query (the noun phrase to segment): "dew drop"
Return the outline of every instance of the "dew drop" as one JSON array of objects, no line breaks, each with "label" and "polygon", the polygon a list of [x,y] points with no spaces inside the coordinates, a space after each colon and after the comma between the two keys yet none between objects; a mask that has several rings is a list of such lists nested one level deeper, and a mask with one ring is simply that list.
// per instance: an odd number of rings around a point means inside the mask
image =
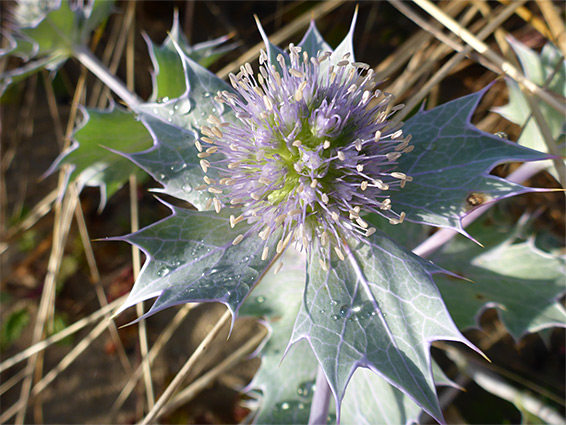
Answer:
[{"label": "dew drop", "polygon": [[170,270],[168,267],[163,267],[158,270],[157,275],[160,277],[164,277],[169,274]]},{"label": "dew drop", "polygon": [[314,391],[315,386],[315,382],[313,381],[307,381],[300,384],[299,385],[297,389],[297,394],[303,398],[307,398],[311,397]]},{"label": "dew drop", "polygon": [[169,101],[169,97],[165,96],[166,97],[162,97],[158,99],[157,98],[157,103],[164,103],[168,101]]},{"label": "dew drop", "polygon": [[284,410],[290,409],[288,408],[290,407],[289,403],[285,402],[284,401],[281,405],[281,409]]},{"label": "dew drop", "polygon": [[153,108],[152,110],[153,114],[157,115],[158,113],[158,112],[157,108]]},{"label": "dew drop", "polygon": [[261,296],[257,296],[259,297],[256,297],[255,301],[259,304],[260,304],[264,302],[265,302],[265,297]]},{"label": "dew drop", "polygon": [[350,309],[349,309],[348,305],[342,305],[340,308],[340,316],[343,318],[347,316],[349,312]]},{"label": "dew drop", "polygon": [[182,187],[183,191],[188,192],[186,193],[190,193],[193,190],[190,184],[184,184]]},{"label": "dew drop", "polygon": [[173,109],[170,109],[168,112],[170,116],[173,116],[175,112]]}]

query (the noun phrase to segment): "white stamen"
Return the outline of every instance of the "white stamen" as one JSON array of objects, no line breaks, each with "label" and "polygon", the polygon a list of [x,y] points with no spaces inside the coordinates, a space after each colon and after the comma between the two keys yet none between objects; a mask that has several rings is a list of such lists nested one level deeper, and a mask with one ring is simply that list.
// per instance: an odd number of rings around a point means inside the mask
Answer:
[{"label": "white stamen", "polygon": [[326,231],[324,231],[321,236],[321,244],[324,248],[328,242],[328,235]]},{"label": "white stamen", "polygon": [[264,261],[267,259],[269,251],[269,247],[267,246],[265,246],[262,253],[261,260]]},{"label": "white stamen", "polygon": [[345,258],[343,254],[340,249],[336,246],[334,246],[334,249],[338,257],[342,262],[343,260],[344,262]]},{"label": "white stamen", "polygon": [[293,68],[289,68],[289,74],[298,78],[303,78],[304,74],[301,72]]},{"label": "white stamen", "polygon": [[213,198],[213,202],[215,210],[216,213],[220,213],[222,208],[222,206],[220,202],[217,198]]},{"label": "white stamen", "polygon": [[224,192],[221,190],[213,187],[209,187],[208,190],[208,192],[215,194],[221,194]]},{"label": "white stamen", "polygon": [[218,126],[220,126],[222,123],[217,117],[213,115],[209,115],[207,120],[210,124]]},{"label": "white stamen", "polygon": [[216,137],[221,138],[223,137],[223,135],[221,131],[215,126],[214,126],[212,127],[211,128],[212,132]]},{"label": "white stamen", "polygon": [[204,159],[201,159],[200,161],[200,165],[203,170],[204,173],[206,173],[208,169],[209,166],[210,168],[210,162]]},{"label": "white stamen", "polygon": [[401,153],[397,152],[391,152],[386,154],[387,159],[391,162],[396,161],[400,156],[401,158]]},{"label": "white stamen", "polygon": [[379,131],[376,131],[374,136],[374,140],[377,144],[381,138],[381,133],[382,135],[381,131],[377,130]]},{"label": "white stamen", "polygon": [[295,216],[293,215],[298,215],[302,214],[302,210],[300,209],[294,209],[290,211],[286,214],[290,217]]}]

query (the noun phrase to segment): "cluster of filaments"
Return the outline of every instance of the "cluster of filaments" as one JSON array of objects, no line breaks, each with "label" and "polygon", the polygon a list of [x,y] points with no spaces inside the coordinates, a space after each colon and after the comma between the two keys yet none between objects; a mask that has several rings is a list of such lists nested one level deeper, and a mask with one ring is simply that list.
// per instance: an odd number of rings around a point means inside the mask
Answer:
[{"label": "cluster of filaments", "polygon": [[[230,106],[236,118],[231,123],[212,115],[208,117],[208,124],[201,127],[201,137],[196,143],[205,183],[197,188],[214,194],[208,205],[218,212],[227,207],[240,209],[241,214],[230,218],[232,228],[242,221],[254,223],[253,228],[265,243],[261,259],[269,256],[269,240],[277,235],[278,241],[275,249],[279,254],[291,242],[296,241],[300,248],[308,249],[317,240],[322,253],[321,265],[326,268],[331,255],[344,259],[344,242],[352,237],[360,240],[376,232],[363,218],[363,214],[376,213],[386,218],[393,224],[402,223],[405,213],[393,211],[388,191],[401,188],[413,178],[395,170],[400,156],[411,151],[410,136],[404,137],[400,124],[392,124],[388,118],[404,105],[392,106],[392,95],[374,89],[373,72],[366,63],[350,62],[348,53],[334,65],[329,64],[329,51],[310,58],[300,47],[290,44],[288,58],[278,55],[277,64],[269,64],[266,52],[261,52],[259,74],[255,75],[247,62],[237,75],[230,74],[230,80],[237,94],[226,91],[218,92],[215,99]],[[232,242],[237,245],[244,237],[243,233]]]}]

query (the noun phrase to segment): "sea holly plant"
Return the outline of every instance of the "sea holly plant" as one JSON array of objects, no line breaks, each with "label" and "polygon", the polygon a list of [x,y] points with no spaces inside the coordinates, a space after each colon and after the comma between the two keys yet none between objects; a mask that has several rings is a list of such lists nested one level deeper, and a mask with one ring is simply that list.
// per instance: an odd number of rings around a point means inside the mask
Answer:
[{"label": "sea holly plant", "polygon": [[[120,238],[141,247],[149,258],[122,311],[143,300],[156,298],[147,315],[181,302],[222,301],[235,314],[271,266],[276,273],[282,265],[278,258],[291,246],[305,253],[306,269],[303,295],[286,351],[291,353],[295,344],[307,342],[334,396],[338,421],[349,382],[358,367],[366,367],[401,396],[442,422],[431,369],[430,342],[440,339],[459,341],[474,348],[458,331],[431,276],[445,270],[409,252],[371,223],[382,222],[400,226],[406,220],[462,230],[461,218],[471,209],[465,198],[475,192],[492,201],[533,190],[487,174],[495,165],[508,160],[541,160],[548,156],[479,131],[469,121],[483,91],[428,111],[421,111],[403,125],[393,118],[400,105],[393,104],[393,96],[376,88],[370,66],[355,61],[350,34],[333,55],[313,24],[301,42],[284,52],[267,45],[269,53],[261,53],[259,72],[244,63],[237,75],[230,74],[231,88],[180,53],[187,78],[202,84],[178,99],[138,108],[144,122],[154,129],[159,116],[163,133],[154,135],[154,146],[148,151],[124,155],[154,175],[164,186],[164,192],[190,201],[200,192],[199,212],[172,207],[173,215],[132,235]],[[291,406],[303,406],[285,401],[279,407],[289,413],[288,420],[299,417]],[[184,112],[184,120],[174,110],[194,101],[195,105]],[[285,278],[276,283],[285,286]]]},{"label": "sea holly plant", "polygon": [[[145,317],[173,305],[190,302],[222,302],[235,316],[239,313],[262,318],[272,332],[261,353],[263,364],[248,390],[263,402],[252,419],[258,422],[322,423],[332,411],[331,422],[415,422],[421,410],[444,422],[434,385],[450,384],[431,360],[430,344],[438,339],[460,342],[477,351],[456,326],[471,327],[469,317],[487,305],[466,299],[471,293],[450,285],[432,280],[446,274],[452,281],[469,272],[480,279],[494,279],[494,274],[513,276],[513,271],[485,266],[481,259],[515,255],[506,244],[479,256],[473,248],[442,251],[435,264],[411,252],[409,244],[421,224],[453,229],[468,237],[461,220],[477,206],[534,190],[489,174],[496,165],[510,161],[546,160],[550,156],[481,131],[471,124],[471,117],[486,89],[429,110],[421,109],[403,123],[395,115],[404,105],[396,104],[394,94],[380,91],[372,67],[356,60],[353,48],[355,17],[344,41],[332,50],[312,23],[301,41],[283,50],[271,44],[260,25],[266,45],[256,69],[246,62],[226,83],[198,63],[175,26],[165,44],[157,47],[147,38],[155,69],[153,96],[146,103],[130,92],[80,47],[70,52],[122,98],[130,111],[115,106],[106,111],[89,111],[75,135],[75,143],[54,165],[70,164],[69,178],[80,185],[98,184],[112,195],[137,165],[163,186],[157,191],[192,203],[192,209],[169,205],[172,215],[135,233],[113,239],[132,243],[143,250],[148,258],[128,298],[116,314],[142,301],[155,299]],[[514,336],[563,323],[564,311],[555,300],[561,293],[554,280],[562,262],[555,258],[547,262],[553,271],[537,280],[548,286],[540,300],[550,314],[537,316],[531,324],[504,319]],[[535,261],[539,253],[521,246],[520,257]],[[494,286],[483,295],[505,306]],[[109,148],[92,156],[91,149],[100,144]],[[472,257],[472,263],[452,258],[460,254]],[[467,307],[462,315],[454,298]],[[532,287],[522,281],[525,295]],[[335,406],[327,407],[332,393]],[[105,134],[96,129],[103,123]]]}]

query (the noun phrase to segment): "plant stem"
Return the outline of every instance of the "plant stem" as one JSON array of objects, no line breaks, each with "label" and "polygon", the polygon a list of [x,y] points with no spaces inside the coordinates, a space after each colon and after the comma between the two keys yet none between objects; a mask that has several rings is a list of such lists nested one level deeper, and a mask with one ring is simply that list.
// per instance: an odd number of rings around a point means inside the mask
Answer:
[{"label": "plant stem", "polygon": [[[439,230],[415,248],[412,252],[422,257],[427,257],[440,248],[453,238],[458,232],[447,228]],[[507,176],[506,180],[516,183],[521,183],[546,168],[546,161],[524,163],[516,170]],[[493,206],[495,202],[480,206],[462,219],[462,227],[466,227],[482,215],[486,211]]]},{"label": "plant stem", "polygon": [[319,364],[317,371],[315,390],[312,401],[308,423],[310,425],[319,425],[327,423],[328,413],[330,402],[331,390],[325,375],[321,366]]},{"label": "plant stem", "polygon": [[102,64],[94,54],[83,45],[75,45],[73,48],[73,53],[74,57],[116,94],[132,109],[133,109],[143,101],[135,94],[128,90],[125,85]]}]

